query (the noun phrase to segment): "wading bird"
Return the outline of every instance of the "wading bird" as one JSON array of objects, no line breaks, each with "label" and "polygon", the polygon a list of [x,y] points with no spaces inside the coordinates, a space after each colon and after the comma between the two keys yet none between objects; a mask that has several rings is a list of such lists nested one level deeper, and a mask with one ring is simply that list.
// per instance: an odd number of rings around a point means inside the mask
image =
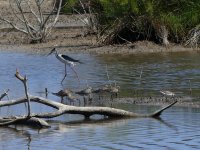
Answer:
[{"label": "wading bird", "polygon": [[118,86],[114,85],[116,86],[111,86],[109,90],[109,91],[111,94],[111,100],[113,100],[113,96],[115,96],[115,98],[117,98],[119,94],[120,86]]},{"label": "wading bird", "polygon": [[176,94],[170,91],[169,91],[165,90],[167,91],[162,90],[159,92],[165,96],[167,96],[174,97],[175,95]]},{"label": "wading bird", "polygon": [[99,100],[104,97],[102,96],[110,91],[110,90],[108,85],[104,85],[104,86],[92,91],[92,93],[98,94],[99,96]]},{"label": "wading bird", "polygon": [[51,93],[57,96],[61,97],[61,103],[65,102],[63,101],[64,99],[65,96],[69,101],[71,105],[72,102],[74,104],[75,101],[78,100],[80,105],[80,100],[76,98],[73,94],[73,92],[69,89],[63,89],[65,90],[60,90],[60,91],[56,93]]},{"label": "wading bird", "polygon": [[92,87],[88,86],[88,87],[80,91],[76,92],[75,93],[79,95],[83,96],[84,102],[84,106],[86,103],[86,96],[87,96],[89,101],[93,100],[92,99]]},{"label": "wading bird", "polygon": [[79,99],[73,95],[71,94],[73,93],[69,93],[67,97],[68,101],[69,100],[71,106],[71,103],[73,103],[73,106],[75,101],[79,101],[79,106],[80,104],[80,99]]},{"label": "wading bird", "polygon": [[55,54],[56,58],[60,61],[65,64],[65,74],[61,82],[62,83],[66,77],[67,75],[67,67],[66,69],[67,65],[72,69],[72,70],[75,74],[78,80],[79,80],[78,76],[76,72],[73,67],[77,64],[77,63],[82,64],[82,62],[78,60],[72,58],[66,55],[60,54],[57,52],[56,48],[53,48],[49,54],[48,55],[48,56],[52,54]]},{"label": "wading bird", "polygon": [[64,97],[69,97],[67,96],[71,95],[72,91],[68,89],[63,89],[65,90],[60,90],[60,91],[56,93],[51,93],[57,96],[61,97],[61,102],[62,102]]},{"label": "wading bird", "polygon": [[167,97],[171,97],[169,98],[173,99],[175,98],[175,93],[174,93],[170,91],[165,90],[161,90],[160,93],[164,95],[167,101]]}]

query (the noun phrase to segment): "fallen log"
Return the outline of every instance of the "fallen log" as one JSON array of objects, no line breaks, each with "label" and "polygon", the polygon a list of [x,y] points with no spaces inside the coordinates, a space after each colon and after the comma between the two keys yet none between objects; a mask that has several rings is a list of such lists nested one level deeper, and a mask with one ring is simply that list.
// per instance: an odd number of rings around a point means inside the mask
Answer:
[{"label": "fallen log", "polygon": [[[96,107],[98,106],[92,107],[87,107],[73,106],[67,105],[57,102],[48,99],[42,98],[44,97],[33,96],[29,95],[30,101],[38,103],[49,106],[58,110],[52,112],[46,113],[38,113],[36,114],[32,113],[31,112],[30,117],[45,118],[52,118],[60,116],[64,114],[78,114],[82,115],[86,118],[88,118],[93,115],[102,115],[114,118],[115,117],[139,117],[153,117],[155,118],[160,116],[163,111],[169,108],[174,105],[177,101],[175,101],[168,105],[152,113],[148,114],[141,114],[135,113],[128,111],[125,110],[108,107]],[[5,101],[1,101],[0,103],[0,107],[9,106],[18,104],[22,103],[27,102],[27,101],[26,97],[25,97],[15,100]],[[8,117],[7,117],[7,119],[13,119]]]}]

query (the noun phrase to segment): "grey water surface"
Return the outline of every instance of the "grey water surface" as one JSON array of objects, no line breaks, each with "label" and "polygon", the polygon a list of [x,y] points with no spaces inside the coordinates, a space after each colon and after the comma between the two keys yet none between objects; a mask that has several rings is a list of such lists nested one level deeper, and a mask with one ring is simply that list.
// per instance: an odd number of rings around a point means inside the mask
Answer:
[{"label": "grey water surface", "polygon": [[[9,98],[14,99],[24,96],[24,90],[21,82],[14,77],[15,72],[17,67],[22,75],[27,75],[28,79],[29,92],[33,95],[45,96],[44,89],[47,88],[51,92],[56,92],[61,89],[68,88],[77,91],[89,85],[93,87],[98,87],[105,84],[116,84],[121,86],[121,92],[120,96],[134,96],[134,90],[142,91],[147,95],[160,95],[159,90],[164,89],[171,90],[181,96],[195,97],[198,102],[200,83],[200,54],[196,52],[189,53],[187,52],[177,53],[129,55],[93,55],[87,54],[67,53],[72,57],[79,59],[85,63],[75,66],[80,82],[77,79],[73,71],[68,68],[68,75],[63,84],[60,84],[64,74],[64,65],[56,59],[54,55],[48,57],[44,54],[19,53],[9,52],[0,52],[0,92],[3,93],[5,89],[10,89]],[[198,129],[200,125],[200,109],[173,107],[161,114],[161,119],[144,118],[130,119],[110,120],[104,119],[100,116],[94,116],[92,121],[83,121],[83,117],[78,115],[64,115],[48,121],[53,126],[49,129],[45,129],[39,130],[21,126],[0,127],[0,150],[16,149],[17,150],[36,150],[50,149],[61,150],[68,149],[72,150],[105,149],[109,150],[114,149],[118,150],[139,149],[200,149],[200,130]],[[139,106],[128,104],[119,104],[114,106],[116,107],[135,112],[146,113],[156,110],[159,107],[147,106]],[[25,106],[21,104],[0,109],[1,116],[7,115],[22,114],[26,113]],[[37,112],[44,112],[54,110],[37,104],[32,104],[32,111]],[[57,101],[61,99],[49,93],[47,98]],[[7,97],[2,100],[7,100]]]}]

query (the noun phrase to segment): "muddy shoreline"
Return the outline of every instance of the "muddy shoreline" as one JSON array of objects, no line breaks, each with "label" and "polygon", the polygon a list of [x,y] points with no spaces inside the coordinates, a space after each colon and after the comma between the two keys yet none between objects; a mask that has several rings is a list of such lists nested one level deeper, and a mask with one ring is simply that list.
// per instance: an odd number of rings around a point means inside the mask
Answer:
[{"label": "muddy shoreline", "polygon": [[122,45],[111,45],[105,46],[97,45],[93,45],[86,43],[75,45],[66,44],[63,42],[59,44],[56,43],[58,42],[53,41],[52,42],[37,44],[0,44],[0,51],[9,51],[18,52],[39,53],[39,54],[48,53],[53,47],[57,47],[57,49],[61,52],[65,53],[69,52],[78,53],[102,54],[120,54],[124,55],[135,54],[141,54],[158,53],[162,54],[180,52],[199,52],[200,50],[200,49],[196,49],[184,47],[180,45],[176,45],[171,47],[167,50],[166,48],[148,41],[139,41],[132,44]]},{"label": "muddy shoreline", "polygon": [[189,52],[199,52],[200,49],[185,47],[181,45],[171,43],[169,49],[161,45],[154,43],[150,41],[139,41],[131,43],[120,45],[105,45],[99,44],[97,39],[95,35],[83,36],[86,30],[83,26],[78,28],[56,28],[52,31],[52,35],[43,43],[29,44],[29,39],[25,35],[21,33],[16,31],[4,32],[0,31],[0,51],[13,51],[22,52],[41,53],[45,53],[49,52],[52,48],[56,46],[60,52],[66,52],[82,53],[101,54],[121,54],[125,55],[132,54],[143,54],[154,53]]}]

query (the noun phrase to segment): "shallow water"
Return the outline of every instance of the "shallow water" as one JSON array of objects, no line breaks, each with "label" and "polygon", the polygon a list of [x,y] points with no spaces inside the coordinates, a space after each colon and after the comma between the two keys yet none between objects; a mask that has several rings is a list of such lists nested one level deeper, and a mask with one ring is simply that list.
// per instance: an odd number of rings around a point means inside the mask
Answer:
[{"label": "shallow water", "polygon": [[[110,81],[112,83],[116,82],[120,86],[122,91],[121,96],[133,96],[136,90],[147,95],[159,95],[159,90],[164,89],[168,89],[173,91],[178,95],[191,96],[199,96],[200,82],[200,53],[179,53],[157,54],[135,55],[126,56],[116,55],[102,55],[98,56],[86,54],[76,54],[70,53],[69,55],[80,60],[85,63],[75,67],[80,79],[80,84],[74,73],[68,69],[69,74],[63,85],[60,84],[64,74],[64,65],[57,60],[54,55],[47,57],[41,54],[0,52],[0,89],[1,93],[6,89],[10,88],[9,97],[12,99],[20,97],[24,95],[22,83],[13,76],[17,67],[22,75],[26,74],[28,78],[29,92],[34,95],[45,96],[44,89],[47,87],[50,92],[56,92],[64,88],[70,88],[73,90],[78,90],[84,88],[87,84],[93,87],[97,87],[101,85],[109,83],[107,78],[106,69],[106,64]],[[78,115],[66,115],[57,118],[51,121],[52,128],[41,130],[32,129],[25,127],[0,128],[0,150],[15,149],[68,149],[139,149],[200,149],[200,132],[198,129],[199,125],[200,113],[199,109],[183,108],[179,108],[173,107],[166,111],[161,116],[162,120],[158,120],[147,118],[134,119],[108,120],[98,121],[99,116],[94,117],[95,121],[91,122],[82,122],[82,117]],[[154,111],[158,107],[142,106],[140,107],[132,105],[121,104],[114,107],[137,112],[145,113]],[[25,114],[24,105],[19,105],[14,107],[4,108],[0,110],[1,115],[14,114]],[[31,108],[36,112],[53,110],[44,106],[40,106],[35,103]],[[58,101],[60,101],[59,97],[49,94],[48,98]],[[192,95],[189,89],[192,88]]]},{"label": "shallow water", "polygon": [[[114,149],[125,149],[123,150],[132,149],[174,149],[178,150],[187,149],[200,149],[200,132],[198,129],[200,125],[199,118],[200,120],[200,113],[199,109],[173,108],[163,113],[162,120],[158,120],[150,118],[126,119],[105,121],[83,122],[73,122],[71,123],[67,122],[61,123],[51,122],[52,128],[48,129],[39,130],[31,129],[26,129],[25,127],[7,128],[0,128],[0,150],[14,149],[18,150],[35,149],[41,150],[46,149],[57,149],[61,150],[68,149],[76,150],[83,149],[81,150],[90,149],[103,149],[107,150]],[[73,116],[67,114],[65,119],[69,119]],[[139,109],[145,109],[144,107]]]}]

